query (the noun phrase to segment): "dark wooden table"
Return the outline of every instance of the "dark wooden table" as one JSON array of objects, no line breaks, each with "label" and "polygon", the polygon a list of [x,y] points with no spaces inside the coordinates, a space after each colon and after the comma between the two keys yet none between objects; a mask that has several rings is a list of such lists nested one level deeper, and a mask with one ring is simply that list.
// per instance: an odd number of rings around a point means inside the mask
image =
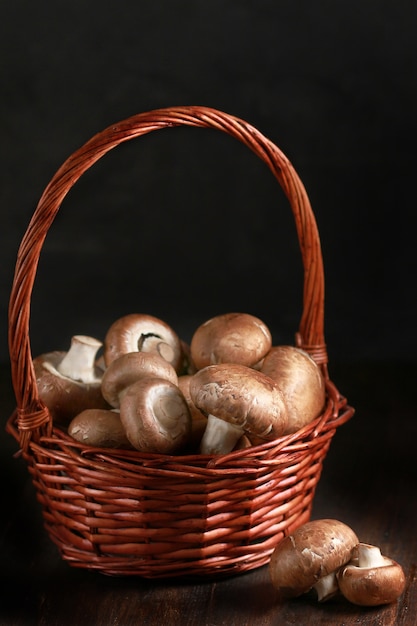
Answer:
[{"label": "dark wooden table", "polygon": [[25,465],[22,460],[12,458],[16,448],[14,440],[4,432],[4,424],[15,406],[7,366],[1,367],[0,400],[2,425],[1,444],[1,577],[0,624],[10,626],[44,625],[49,626],[139,625],[172,626],[264,626],[292,624],[336,624],[413,625],[417,623],[417,500],[416,496],[417,408],[415,392],[417,381],[417,364],[370,364],[331,367],[332,378],[356,409],[355,417],[337,432],[326,460],[314,503],[313,518],[334,517],[351,525],[362,541],[379,545],[383,552],[401,562],[407,577],[406,590],[398,602],[390,606],[365,609],[353,606],[340,598],[319,605],[312,594],[280,604],[271,585],[267,567],[228,579],[190,583],[160,582],[138,579],[121,579],[73,569],[61,560],[54,546],[44,532],[40,513]]}]

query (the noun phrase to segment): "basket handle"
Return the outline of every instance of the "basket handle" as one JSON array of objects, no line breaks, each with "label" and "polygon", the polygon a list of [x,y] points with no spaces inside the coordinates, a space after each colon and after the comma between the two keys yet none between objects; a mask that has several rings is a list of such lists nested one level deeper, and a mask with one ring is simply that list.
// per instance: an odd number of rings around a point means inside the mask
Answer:
[{"label": "basket handle", "polygon": [[305,188],[287,157],[268,139],[255,128],[243,120],[215,109],[202,106],[183,106],[179,107],[158,109],[136,115],[110,126],[94,136],[68,158],[58,170],[44,190],[19,247],[9,306],[9,345],[12,381],[17,402],[18,424],[23,448],[27,448],[27,444],[34,432],[40,432],[45,425],[51,429],[51,420],[48,412],[39,398],[33,366],[29,334],[30,300],[41,250],[48,231],[66,195],[84,172],[114,147],[121,143],[159,129],[178,126],[186,126],[218,129],[241,141],[266,163],[281,186],[291,206],[294,215],[304,269],[303,311],[295,343],[310,353],[319,362],[326,374],[327,355],[324,339],[324,276],[322,254],[317,226]]}]

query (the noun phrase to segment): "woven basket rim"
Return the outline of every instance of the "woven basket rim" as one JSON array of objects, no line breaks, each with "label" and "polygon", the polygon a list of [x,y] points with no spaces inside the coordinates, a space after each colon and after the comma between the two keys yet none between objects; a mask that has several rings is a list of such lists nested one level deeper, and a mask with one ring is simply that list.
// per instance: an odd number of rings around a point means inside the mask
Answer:
[{"label": "woven basket rim", "polygon": [[[62,426],[54,425],[48,433],[43,434],[29,445],[39,448],[65,448],[70,454],[82,461],[97,457],[103,462],[110,461],[122,464],[143,465],[150,467],[174,466],[185,471],[202,470],[228,471],[232,466],[237,471],[241,460],[244,464],[241,471],[246,472],[251,465],[256,466],[260,457],[263,463],[274,465],[283,461],[276,458],[281,454],[292,454],[308,448],[309,442],[327,433],[333,433],[353,416],[354,408],[349,405],[346,398],[341,395],[330,380],[326,380],[327,394],[326,406],[321,414],[296,432],[243,449],[220,455],[185,452],[173,454],[165,454],[126,449],[93,447],[73,439]],[[19,443],[19,418],[17,408],[6,423],[6,429]]]}]

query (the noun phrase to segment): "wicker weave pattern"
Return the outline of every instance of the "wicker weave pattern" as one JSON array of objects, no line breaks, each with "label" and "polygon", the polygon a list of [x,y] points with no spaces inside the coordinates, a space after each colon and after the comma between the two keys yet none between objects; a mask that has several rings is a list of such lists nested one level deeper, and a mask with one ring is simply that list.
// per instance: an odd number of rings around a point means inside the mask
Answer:
[{"label": "wicker weave pattern", "polygon": [[[197,575],[229,574],[248,570],[266,563],[275,545],[286,535],[309,518],[315,490],[329,445],[337,427],[349,419],[353,412],[328,377],[323,325],[324,313],[324,287],[323,266],[317,226],[304,187],[288,160],[276,146],[243,120],[206,107],[179,107],[140,114],[104,130],[89,141],[63,164],[44,191],[20,246],[9,307],[9,339],[12,375],[17,403],[17,410],[8,422],[8,430],[19,442],[41,504],[47,531],[65,559],[73,566],[97,570],[110,575],[138,575],[150,578]],[[195,455],[172,457],[128,451],[93,449],[79,444],[53,425],[48,411],[39,400],[32,362],[29,334],[30,300],[39,257],[45,237],[67,193],[85,171],[112,148],[123,142],[155,130],[179,125],[216,128],[240,140],[267,164],[285,192],[294,215],[304,267],[303,312],[295,341],[319,362],[327,381],[328,397],[326,410],[316,421],[294,434],[259,446],[218,457]]]}]

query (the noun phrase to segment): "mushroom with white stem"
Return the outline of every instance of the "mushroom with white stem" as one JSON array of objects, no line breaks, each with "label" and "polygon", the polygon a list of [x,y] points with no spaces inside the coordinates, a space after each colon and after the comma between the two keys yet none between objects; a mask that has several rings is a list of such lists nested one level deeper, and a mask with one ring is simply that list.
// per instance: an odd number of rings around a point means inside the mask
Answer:
[{"label": "mushroom with white stem", "polygon": [[326,398],[326,390],[324,378],[319,366],[309,354],[302,349],[289,345],[273,346],[265,357],[261,366],[260,371],[267,375],[277,382],[285,398],[288,410],[288,421],[285,434],[290,434],[295,432],[318,417],[324,409]]},{"label": "mushroom with white stem", "polygon": [[285,429],[287,420],[287,410],[280,390],[274,381],[257,370],[238,364],[220,364],[205,367],[194,374],[190,382],[190,395],[195,405],[208,416],[207,426],[202,439],[200,448],[201,454],[225,454],[233,450],[238,440],[246,433],[264,441],[271,440],[281,436]]},{"label": "mushroom with white stem", "polygon": [[280,600],[297,597],[314,589],[317,595],[317,599],[322,602],[331,598],[338,593],[337,571],[351,560],[352,551],[359,541],[357,535],[349,526],[338,520],[330,519],[320,519],[305,523],[297,528],[292,534],[285,537],[275,548],[271,556],[269,567],[271,581]]},{"label": "mushroom with white stem", "polygon": [[272,339],[270,331],[264,322],[255,316],[245,313],[227,313],[211,318],[197,328],[192,337],[190,345],[190,349],[192,360],[197,369],[201,369],[209,365],[224,363],[234,363],[252,367],[256,366],[268,352],[272,344]]},{"label": "mushroom with white stem", "polygon": [[377,606],[395,602],[404,591],[406,581],[404,572],[400,564],[392,559],[382,555],[379,547],[363,543],[359,543],[355,549],[351,561],[339,570],[337,577],[340,590],[345,598],[354,604],[362,606]]},{"label": "mushroom with white stem", "polygon": [[146,377],[156,377],[170,380],[173,384],[178,384],[178,376],[173,366],[158,354],[153,352],[131,352],[122,355],[112,361],[105,371],[102,378],[101,387],[103,396],[112,407],[117,408],[120,406],[120,395],[129,386],[141,378]]},{"label": "mushroom with white stem", "polygon": [[83,335],[76,335],[72,337],[71,345],[68,351],[54,351],[37,356],[33,361],[35,376],[40,398],[48,408],[54,420],[66,425],[76,415],[83,410],[89,408],[109,408],[101,392],[101,381],[102,371],[97,365],[95,360],[102,343],[95,338]]},{"label": "mushroom with white stem", "polygon": [[132,313],[115,320],[107,331],[104,341],[104,359],[106,366],[123,354],[136,351],[143,352],[155,352],[171,364],[178,373],[181,369],[184,361],[181,341],[173,329],[166,323],[158,318],[145,314],[138,314]]},{"label": "mushroom with white stem", "polygon": [[188,406],[184,397],[178,386],[171,382],[160,378],[145,377],[130,385],[120,397],[120,417],[128,439],[133,446],[140,451],[165,454],[172,454],[182,449],[189,441],[191,430],[191,417]]}]

